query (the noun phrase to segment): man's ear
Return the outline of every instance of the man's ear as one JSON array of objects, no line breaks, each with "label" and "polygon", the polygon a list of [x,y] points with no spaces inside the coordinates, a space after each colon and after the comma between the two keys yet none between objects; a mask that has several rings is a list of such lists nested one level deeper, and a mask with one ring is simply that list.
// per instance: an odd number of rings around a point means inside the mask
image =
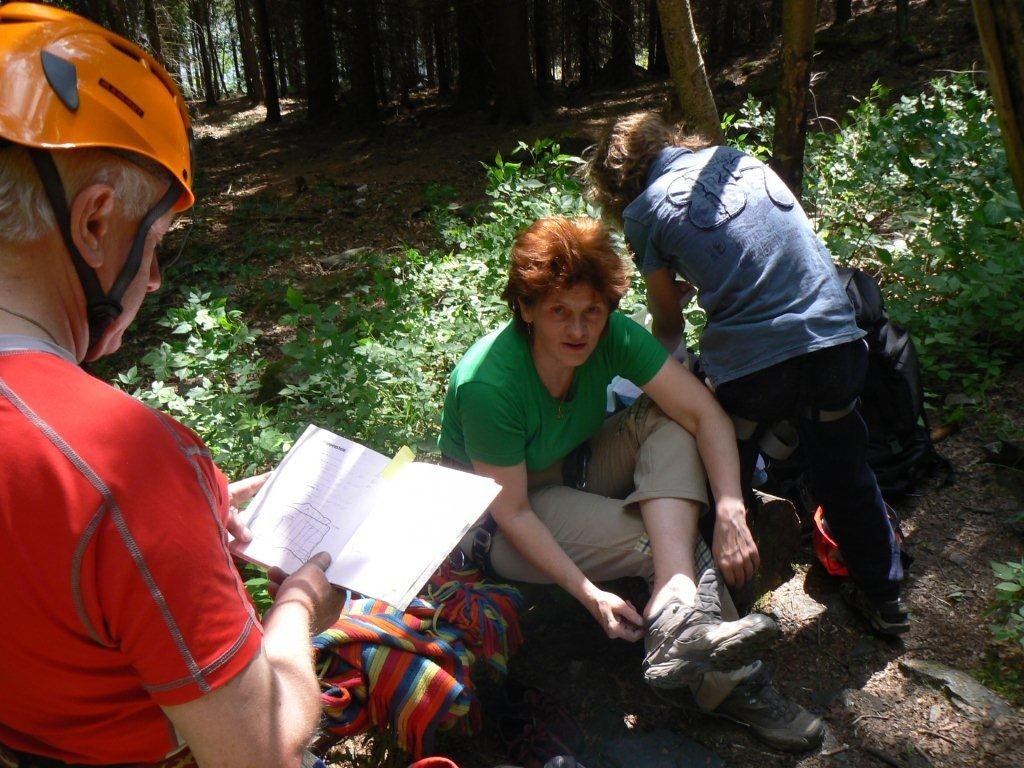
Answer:
[{"label": "man's ear", "polygon": [[116,194],[113,188],[104,184],[94,184],[86,187],[77,194],[71,204],[70,213],[70,223],[72,239],[84,259],[92,268],[97,269],[102,266],[105,257],[104,242],[111,229],[115,205]]}]

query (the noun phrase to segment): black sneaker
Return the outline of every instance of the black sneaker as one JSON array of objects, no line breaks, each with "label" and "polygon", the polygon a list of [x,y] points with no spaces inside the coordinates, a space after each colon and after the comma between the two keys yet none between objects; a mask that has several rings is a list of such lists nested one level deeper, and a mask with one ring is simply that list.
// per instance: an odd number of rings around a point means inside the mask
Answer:
[{"label": "black sneaker", "polygon": [[847,580],[840,585],[840,593],[846,604],[856,613],[868,622],[875,632],[888,637],[895,637],[910,630],[910,612],[900,598],[887,601],[877,602],[864,593],[853,581]]},{"label": "black sneaker", "polygon": [[713,710],[705,714],[731,720],[747,727],[760,739],[773,748],[784,751],[805,751],[818,748],[823,741],[825,730],[823,720],[780,694],[774,687],[763,662],[757,661],[753,671]]}]

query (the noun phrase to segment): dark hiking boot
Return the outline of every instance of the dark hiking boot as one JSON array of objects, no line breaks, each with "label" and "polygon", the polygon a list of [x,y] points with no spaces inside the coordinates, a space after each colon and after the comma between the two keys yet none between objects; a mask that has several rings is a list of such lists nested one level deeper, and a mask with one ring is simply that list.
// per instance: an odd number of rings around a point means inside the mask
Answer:
[{"label": "dark hiking boot", "polygon": [[671,600],[647,625],[645,639],[646,654],[643,664],[644,677],[649,684],[656,687],[669,688],[684,686],[709,670],[733,669],[752,661],[777,633],[777,625],[769,616],[755,613],[730,622],[722,622],[717,570],[709,567],[702,574],[693,605],[687,605],[676,599]]},{"label": "dark hiking boot", "polygon": [[869,623],[873,630],[879,634],[893,638],[910,630],[910,612],[900,598],[887,601],[875,601],[861,590],[853,581],[847,580],[840,585],[840,593],[845,603],[856,613]]},{"label": "dark hiking boot", "polygon": [[713,710],[706,714],[727,719],[748,727],[761,740],[775,749],[794,752],[814,749],[820,746],[824,738],[825,728],[823,720],[780,694],[774,687],[763,662],[756,662],[755,669]]}]

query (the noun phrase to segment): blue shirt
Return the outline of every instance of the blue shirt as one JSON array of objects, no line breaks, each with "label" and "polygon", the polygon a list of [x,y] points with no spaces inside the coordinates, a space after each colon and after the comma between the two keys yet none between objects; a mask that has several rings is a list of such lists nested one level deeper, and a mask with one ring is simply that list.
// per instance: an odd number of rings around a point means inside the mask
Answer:
[{"label": "blue shirt", "polygon": [[854,312],[829,254],[789,189],[772,170],[751,156],[729,147],[715,146],[695,152],[681,148],[667,148],[658,155],[649,172],[646,190],[626,207],[623,214],[625,234],[642,274],[668,267],[698,288],[697,302],[708,315],[701,341],[701,360],[713,386],[756,372],[796,356],[854,340],[864,335],[855,323]]}]

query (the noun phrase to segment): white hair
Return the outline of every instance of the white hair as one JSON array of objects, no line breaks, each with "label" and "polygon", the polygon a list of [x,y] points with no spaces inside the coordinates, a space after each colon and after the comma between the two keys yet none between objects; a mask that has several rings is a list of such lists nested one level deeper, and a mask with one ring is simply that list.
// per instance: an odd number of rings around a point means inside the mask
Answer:
[{"label": "white hair", "polygon": [[[100,149],[51,150],[62,180],[69,205],[81,190],[93,184],[105,184],[115,189],[129,219],[138,220],[153,206],[165,188],[159,181],[166,173],[156,176],[144,169],[156,164],[138,163],[114,152]],[[49,200],[27,151],[22,146],[13,145],[0,149],[0,244],[25,245],[37,241],[57,226]]]}]

